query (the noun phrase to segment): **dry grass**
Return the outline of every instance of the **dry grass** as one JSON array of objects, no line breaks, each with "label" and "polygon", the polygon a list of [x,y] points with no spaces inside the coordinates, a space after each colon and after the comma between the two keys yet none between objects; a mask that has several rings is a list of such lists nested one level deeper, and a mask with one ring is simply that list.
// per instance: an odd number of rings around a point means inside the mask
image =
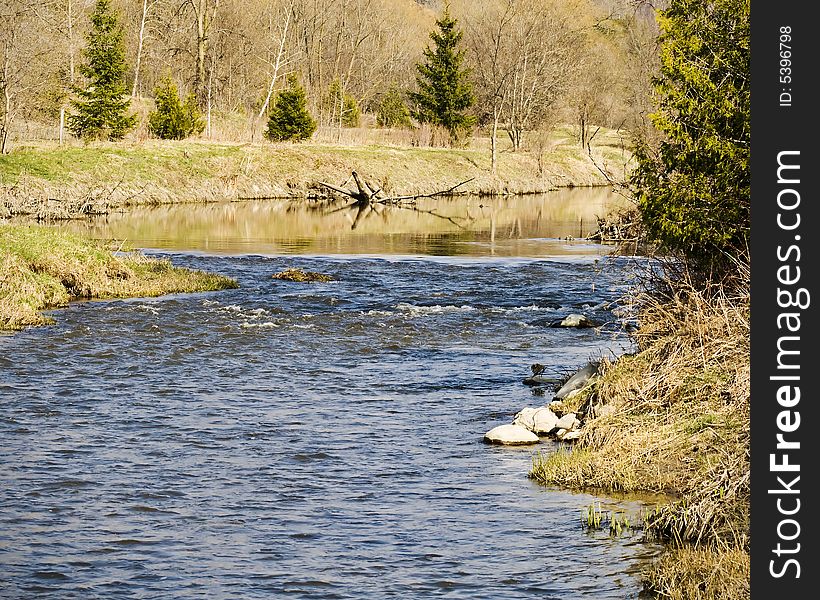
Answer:
[{"label": "dry grass", "polygon": [[170,293],[206,291],[237,287],[234,280],[222,276],[172,266],[169,261],[149,258],[137,252],[114,252],[97,243],[45,227],[0,225],[0,329],[12,330],[49,323],[50,319],[40,314],[41,310],[64,306],[73,299],[140,297],[157,296]]},{"label": "dry grass", "polygon": [[746,550],[727,548],[723,549],[682,547],[671,550],[663,555],[653,569],[646,573],[647,588],[659,591],[659,597],[675,600],[738,600],[750,597],[750,557]]},{"label": "dry grass", "polygon": [[[536,457],[530,476],[545,483],[626,491],[654,491],[674,494],[681,499],[661,508],[648,522],[647,535],[678,545],[694,544],[694,551],[676,550],[675,557],[718,556],[723,567],[740,573],[744,567],[734,559],[744,556],[748,573],[749,523],[749,307],[748,284],[731,297],[718,288],[701,292],[684,280],[669,288],[673,291],[661,300],[649,294],[640,299],[640,330],[636,333],[639,352],[605,365],[601,378],[571,401],[587,417],[582,437],[573,451]],[[702,578],[697,561],[667,559],[657,567],[665,573],[651,575],[648,580],[663,597],[673,593],[670,582]],[[703,598],[743,597],[710,592],[706,595],[670,597]],[[712,582],[700,580],[706,591],[720,584],[720,576]],[[595,417],[603,405],[611,405],[605,416]],[[674,564],[680,573],[671,573]]]}]

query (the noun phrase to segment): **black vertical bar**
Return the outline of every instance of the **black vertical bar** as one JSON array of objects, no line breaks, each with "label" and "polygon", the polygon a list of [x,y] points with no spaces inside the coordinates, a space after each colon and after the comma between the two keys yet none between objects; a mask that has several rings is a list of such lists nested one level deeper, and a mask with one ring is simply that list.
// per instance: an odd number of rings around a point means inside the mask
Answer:
[{"label": "black vertical bar", "polygon": [[816,561],[818,543],[816,466],[820,425],[817,418],[818,389],[818,332],[815,303],[820,303],[816,274],[818,234],[814,207],[819,199],[817,182],[820,172],[817,154],[820,97],[814,94],[814,81],[820,72],[817,27],[810,15],[813,2],[751,0],[751,202],[752,206],[751,395],[751,595],[754,600],[816,598],[820,567]]}]

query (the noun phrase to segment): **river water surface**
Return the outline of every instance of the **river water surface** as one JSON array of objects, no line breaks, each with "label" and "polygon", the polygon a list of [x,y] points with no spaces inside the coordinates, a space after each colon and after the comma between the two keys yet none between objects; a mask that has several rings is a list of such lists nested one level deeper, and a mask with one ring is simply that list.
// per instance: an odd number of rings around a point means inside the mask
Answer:
[{"label": "river water surface", "polygon": [[[146,209],[72,227],[127,241],[181,265],[223,273],[238,279],[241,289],[149,299],[84,302],[53,312],[57,324],[0,337],[0,595],[5,598],[540,598],[638,598],[638,570],[659,551],[634,537],[610,538],[606,532],[584,533],[579,514],[591,502],[636,512],[641,504],[540,486],[526,478],[533,452],[557,450],[551,441],[523,449],[483,445],[483,432],[511,420],[517,410],[549,401],[521,383],[533,361],[564,374],[593,357],[626,351],[630,341],[612,331],[552,329],[542,323],[570,312],[582,312],[601,322],[618,321],[617,303],[635,268],[630,259],[605,257],[608,247],[563,238],[583,233],[609,201],[601,191],[580,190],[549,196],[512,199],[440,201],[419,211],[396,209],[360,216],[334,206],[314,210],[280,201]],[[332,283],[298,284],[270,278],[288,266],[320,271],[336,278]]]}]

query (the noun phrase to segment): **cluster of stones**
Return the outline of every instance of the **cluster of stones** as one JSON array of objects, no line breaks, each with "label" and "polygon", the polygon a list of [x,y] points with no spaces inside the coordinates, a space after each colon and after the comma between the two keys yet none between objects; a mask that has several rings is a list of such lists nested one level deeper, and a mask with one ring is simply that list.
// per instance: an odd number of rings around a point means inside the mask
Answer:
[{"label": "cluster of stones", "polygon": [[485,434],[484,439],[490,443],[509,445],[522,445],[538,443],[541,436],[552,436],[563,441],[574,441],[580,437],[581,422],[573,411],[559,416],[553,409],[560,410],[561,401],[557,401],[549,405],[535,408],[526,407],[516,414],[511,424],[502,425],[494,428]]},{"label": "cluster of stones", "polygon": [[[508,445],[525,445],[538,443],[542,436],[550,436],[562,441],[570,442],[580,438],[582,423],[575,412],[564,412],[564,401],[574,396],[597,375],[599,363],[591,362],[574,374],[556,393],[553,401],[546,405],[534,408],[526,407],[516,414],[511,424],[506,424],[493,428],[485,434],[484,440],[489,443]],[[537,384],[536,377],[531,377],[524,381],[529,384]]]}]

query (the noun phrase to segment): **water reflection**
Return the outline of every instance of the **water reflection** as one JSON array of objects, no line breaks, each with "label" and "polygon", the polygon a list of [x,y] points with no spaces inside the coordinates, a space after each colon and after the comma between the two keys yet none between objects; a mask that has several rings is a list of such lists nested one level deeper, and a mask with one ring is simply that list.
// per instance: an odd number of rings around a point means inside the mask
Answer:
[{"label": "water reflection", "polygon": [[65,223],[62,227],[100,238],[126,239],[132,246],[182,250],[200,250],[214,253],[389,254],[534,256],[602,254],[608,251],[607,247],[578,240],[596,229],[596,218],[623,204],[624,200],[607,188],[580,188],[530,196],[433,198],[421,199],[413,206],[372,205],[368,206],[301,200],[273,200],[134,208],[129,211],[87,221]]}]

